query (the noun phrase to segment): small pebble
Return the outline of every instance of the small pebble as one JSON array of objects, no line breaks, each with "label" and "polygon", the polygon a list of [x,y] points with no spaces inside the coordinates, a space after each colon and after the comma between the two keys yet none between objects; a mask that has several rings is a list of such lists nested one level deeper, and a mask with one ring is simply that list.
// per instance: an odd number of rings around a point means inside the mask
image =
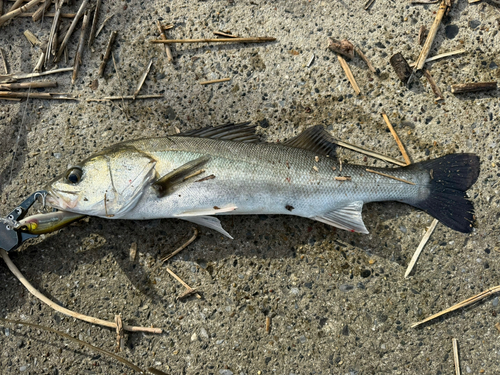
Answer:
[{"label": "small pebble", "polygon": [[196,341],[198,340],[198,336],[196,332],[194,333],[193,333],[191,337],[191,341]]},{"label": "small pebble", "polygon": [[205,328],[201,328],[200,331],[200,336],[207,339],[209,338],[209,336]]},{"label": "small pebble", "polygon": [[221,375],[233,375],[233,372],[227,369],[222,369],[224,370],[220,370],[219,373]]},{"label": "small pebble", "polygon": [[492,302],[493,307],[497,307],[499,303],[499,297],[495,297]]},{"label": "small pebble", "polygon": [[28,366],[21,366],[20,369],[21,373],[22,372],[26,371],[27,367]]},{"label": "small pebble", "polygon": [[339,286],[339,290],[343,292],[346,292],[351,290],[354,289],[354,286],[349,284],[343,284]]},{"label": "small pebble", "polygon": [[9,328],[5,328],[4,330],[5,334],[5,336],[10,336],[10,329]]}]

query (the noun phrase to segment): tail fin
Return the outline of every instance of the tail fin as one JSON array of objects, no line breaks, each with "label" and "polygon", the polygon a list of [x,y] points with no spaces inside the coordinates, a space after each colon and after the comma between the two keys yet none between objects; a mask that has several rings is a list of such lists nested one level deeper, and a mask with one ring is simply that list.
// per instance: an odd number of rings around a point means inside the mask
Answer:
[{"label": "tail fin", "polygon": [[480,169],[480,164],[479,157],[474,154],[465,154],[451,154],[435,159],[414,164],[405,168],[415,168],[428,171],[431,178],[429,185],[430,193],[425,200],[418,201],[406,202],[413,206],[423,210],[437,219],[446,226],[463,233],[468,233],[472,231],[472,227],[474,220],[474,209],[473,204],[467,197],[465,193],[476,181],[478,177]]}]

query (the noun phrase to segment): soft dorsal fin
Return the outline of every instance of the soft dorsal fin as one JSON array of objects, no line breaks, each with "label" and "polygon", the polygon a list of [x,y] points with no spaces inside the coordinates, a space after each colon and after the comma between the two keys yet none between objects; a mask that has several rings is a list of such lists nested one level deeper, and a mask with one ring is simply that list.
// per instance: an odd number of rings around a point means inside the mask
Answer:
[{"label": "soft dorsal fin", "polygon": [[207,138],[252,143],[260,142],[260,138],[255,132],[256,126],[249,123],[251,122],[244,122],[246,123],[228,124],[216,127],[207,127],[189,131],[180,134],[178,135],[203,138]]},{"label": "soft dorsal fin", "polygon": [[163,197],[171,193],[172,189],[177,185],[205,171],[200,169],[210,160],[210,156],[203,156],[184,164],[165,175],[156,180],[153,184],[153,186],[158,192],[159,197]]},{"label": "soft dorsal fin", "polygon": [[317,125],[312,127],[308,128],[298,135],[290,139],[283,143],[286,146],[304,149],[323,155],[327,155],[331,157],[336,157],[336,147],[337,147],[335,139],[326,131],[322,125]]}]

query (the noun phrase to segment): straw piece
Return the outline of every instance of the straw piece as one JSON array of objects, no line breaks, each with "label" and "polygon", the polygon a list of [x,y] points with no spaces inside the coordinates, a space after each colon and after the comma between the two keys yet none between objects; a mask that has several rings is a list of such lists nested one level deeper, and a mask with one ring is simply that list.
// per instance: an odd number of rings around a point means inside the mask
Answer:
[{"label": "straw piece", "polygon": [[371,157],[379,159],[397,165],[402,166],[406,166],[407,164],[406,163],[393,158],[388,156],[383,155],[374,151],[369,150],[341,141],[335,140],[335,143],[340,146],[354,151],[360,153],[367,155]]},{"label": "straw piece", "polygon": [[[418,37],[418,44],[422,47],[428,34],[428,30],[427,30],[426,26],[422,25],[419,30]],[[428,59],[425,61],[428,62]]]},{"label": "straw piece", "polygon": [[68,68],[63,68],[51,70],[43,72],[36,73],[14,74],[7,75],[3,76],[0,75],[0,83],[13,82],[17,80],[25,79],[43,76],[53,74],[64,72],[72,71],[74,69],[70,67]]},{"label": "straw piece", "polygon": [[111,49],[117,35],[117,31],[113,31],[110,35],[104,56],[98,71],[98,75],[99,77],[103,77],[104,71],[111,54]]},{"label": "straw piece", "polygon": [[395,139],[398,146],[407,164],[407,165],[411,164],[410,158],[409,158],[403,145],[392,125],[389,120],[388,116],[384,113],[382,113],[382,116],[388,127],[391,133]]},{"label": "straw piece", "polygon": [[406,278],[408,278],[414,267],[423,249],[428,241],[434,230],[439,222],[437,219],[434,219],[431,225],[423,237],[417,249],[413,255],[404,276]]},{"label": "straw piece", "polygon": [[121,316],[118,313],[115,317],[116,331],[117,336],[116,341],[117,339],[117,345],[115,349],[115,353],[123,351],[124,347],[124,331],[123,324]]},{"label": "straw piece", "polygon": [[105,19],[99,28],[96,33],[96,37],[98,37],[98,36],[104,27],[105,25],[115,14],[112,14],[105,18]]},{"label": "straw piece", "polygon": [[[60,17],[63,18],[73,19],[76,15],[76,13],[60,13]],[[28,12],[29,13],[22,13],[17,16],[20,18],[32,18],[35,14],[36,13],[32,13]],[[50,18],[54,17],[56,13],[45,13],[44,17],[49,18]]]},{"label": "straw piece", "polygon": [[375,0],[369,0],[365,3],[364,8],[364,10],[368,10],[372,4],[373,4]]},{"label": "straw piece", "polygon": [[[30,293],[53,309],[66,315],[94,324],[105,326],[111,328],[116,328],[116,324],[114,322],[110,322],[78,313],[72,311],[60,306],[49,299],[32,286],[23,275],[10,259],[7,252],[0,248],[0,254],[11,271],[27,289]],[[141,327],[137,327],[125,325],[123,329],[133,332],[139,332],[162,333],[162,330],[158,328]]]},{"label": "straw piece", "polygon": [[380,175],[386,177],[412,185],[416,185],[416,184],[410,181],[393,176],[388,174],[373,170],[369,169],[364,169],[368,172]]},{"label": "straw piece", "polygon": [[448,9],[448,6],[446,0],[443,0],[437,12],[436,17],[429,31],[428,35],[421,52],[417,61],[416,62],[416,69],[417,71],[422,69],[424,65],[433,43],[442,19]]},{"label": "straw piece", "polygon": [[74,84],[76,80],[80,66],[81,62],[82,64],[83,49],[85,42],[85,35],[89,20],[88,12],[85,12],[84,18],[83,18],[81,30],[78,47],[77,48],[77,53],[75,57],[73,68],[72,80],[72,84]]},{"label": "straw piece", "polygon": [[32,20],[35,22],[41,19],[47,11],[52,3],[53,2],[49,0],[45,0],[43,4],[41,5],[40,6],[37,11],[34,12],[32,16]]},{"label": "straw piece", "polygon": [[71,94],[59,93],[44,93],[22,92],[0,91],[0,99],[9,98],[21,98],[42,99],[46,99],[51,100],[49,99],[60,100],[77,100],[76,97],[69,95]]},{"label": "straw piece", "polygon": [[167,44],[184,43],[258,43],[271,42],[276,40],[276,38],[270,37],[249,37],[247,38],[225,38],[191,39],[179,39],[157,40],[151,40],[150,43],[163,43]]},{"label": "straw piece", "polygon": [[[171,63],[172,63],[173,59],[173,56],[170,47],[166,44],[164,44],[165,54],[166,52],[168,62]],[[161,25],[160,20],[159,22],[158,20],[156,24],[160,34],[160,38],[163,40],[167,40],[167,38]]]},{"label": "straw piece", "polygon": [[337,57],[343,69],[353,88],[357,95],[360,95],[361,92],[357,83],[353,76],[351,71],[347,63],[343,57],[339,54],[337,54]]},{"label": "straw piece", "polygon": [[230,78],[221,78],[223,79],[218,79],[206,81],[199,82],[200,85],[205,85],[217,83],[229,81],[232,79]]},{"label": "straw piece", "polygon": [[67,45],[72,34],[75,29],[78,22],[83,15],[84,15],[85,9],[89,2],[89,0],[83,0],[81,5],[67,32],[60,46],[59,45],[59,50],[54,60],[54,62],[58,62]]},{"label": "straw piece", "polygon": [[423,72],[429,83],[433,92],[436,97],[436,101],[443,100],[444,100],[443,94],[437,85],[429,71],[427,69],[423,69]]},{"label": "straw piece", "polygon": [[151,68],[153,61],[152,59],[151,59],[146,69],[142,75],[140,80],[139,81],[137,88],[133,95],[133,99],[135,100],[143,85]]},{"label": "straw piece", "polygon": [[50,57],[55,54],[57,47],[57,32],[59,24],[60,17],[62,4],[64,0],[56,0],[55,7],[55,13],[53,21],[51,26],[51,30],[49,36],[49,40],[45,52],[45,57],[44,66],[47,67],[49,63]]},{"label": "straw piece", "polygon": [[29,30],[25,30],[24,33],[23,33],[28,40],[32,45],[33,46],[42,44],[41,43],[39,39],[30,31]]},{"label": "straw piece", "polygon": [[476,295],[471,297],[452,306],[419,322],[415,323],[411,325],[412,328],[416,327],[424,323],[434,319],[447,313],[472,304],[500,291],[500,286],[495,286],[484,291]]},{"label": "straw piece", "polygon": [[459,358],[458,347],[458,343],[456,338],[452,338],[452,342],[454,359],[455,369],[455,373],[456,375],[460,375],[460,367]]},{"label": "straw piece", "polygon": [[266,333],[269,334],[270,334],[271,330],[271,318],[270,316],[266,316]]},{"label": "straw piece", "polygon": [[[426,59],[425,62],[426,63],[434,61],[447,57],[460,54],[466,53],[466,50],[464,49],[458,49],[460,50],[452,51],[436,55]],[[410,66],[412,68],[416,66],[416,63],[411,63]]]},{"label": "straw piece", "polygon": [[230,32],[214,31],[213,32],[214,35],[226,37],[231,38],[236,38],[239,36],[229,33]]},{"label": "straw piece", "polygon": [[94,12],[91,29],[90,32],[88,43],[88,48],[90,49],[94,42],[96,34],[98,18],[99,13],[101,5],[101,0],[97,0]]},{"label": "straw piece", "polygon": [[7,76],[8,72],[8,68],[6,60],[4,54],[3,50],[0,47],[0,58],[1,58],[4,71],[4,72]]},{"label": "straw piece", "polygon": [[497,88],[497,83],[498,82],[495,81],[491,82],[480,82],[461,84],[451,85],[451,92],[455,94],[473,92],[483,91],[496,90]]},{"label": "straw piece", "polygon": [[42,1],[43,0],[33,0],[23,6],[9,12],[2,16],[0,16],[0,26],[2,26],[5,22],[18,16],[22,13],[25,12],[33,7]]},{"label": "straw piece", "polygon": [[164,98],[164,96],[160,94],[154,94],[152,95],[138,95],[134,98],[133,96],[120,96],[106,97],[99,99],[87,99],[87,102],[100,102],[118,100],[125,100],[146,99],[153,99]]},{"label": "straw piece", "polygon": [[40,82],[36,82],[14,83],[0,83],[0,90],[6,90],[23,89],[44,88],[52,88],[57,87],[57,82],[55,81],[44,81]]}]

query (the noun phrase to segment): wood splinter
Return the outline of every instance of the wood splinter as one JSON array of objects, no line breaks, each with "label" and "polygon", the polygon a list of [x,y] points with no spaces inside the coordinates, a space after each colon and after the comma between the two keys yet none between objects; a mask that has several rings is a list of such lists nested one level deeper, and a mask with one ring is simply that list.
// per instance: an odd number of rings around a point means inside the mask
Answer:
[{"label": "wood splinter", "polygon": [[335,178],[334,179],[338,181],[351,181],[351,177],[349,176],[335,176]]},{"label": "wood splinter", "polygon": [[271,321],[271,316],[266,316],[266,333],[269,334],[270,334],[271,330],[271,325],[272,319]]},{"label": "wood splinter", "polygon": [[228,77],[226,78],[219,79],[204,81],[198,83],[201,85],[205,85],[217,83],[226,82],[231,80],[232,79]]},{"label": "wood splinter", "polygon": [[473,83],[459,84],[451,85],[451,92],[455,94],[472,92],[485,91],[496,90],[497,88],[497,84],[496,80],[491,82],[477,82]]},{"label": "wood splinter", "polygon": [[427,69],[423,69],[423,72],[430,85],[432,90],[436,97],[436,101],[443,100],[444,100],[443,94],[437,85],[429,71]]},{"label": "wood splinter", "polygon": [[461,374],[460,369],[459,355],[458,348],[458,342],[456,338],[452,338],[452,343],[454,359],[455,369],[455,373],[456,375],[460,375]]},{"label": "wood splinter", "polygon": [[157,40],[151,40],[150,43],[162,43],[166,44],[187,43],[258,43],[271,42],[277,39],[273,37],[249,37],[247,38],[218,38],[196,39],[179,39]]},{"label": "wood splinter", "polygon": [[382,116],[395,140],[404,158],[407,165],[411,164],[411,161],[404,147],[404,146],[389,120],[388,116],[384,113],[382,113]]},{"label": "wood splinter", "polygon": [[123,351],[124,347],[124,332],[122,319],[120,315],[115,315],[115,319],[117,338],[117,345],[115,349],[115,352],[119,352]]}]

